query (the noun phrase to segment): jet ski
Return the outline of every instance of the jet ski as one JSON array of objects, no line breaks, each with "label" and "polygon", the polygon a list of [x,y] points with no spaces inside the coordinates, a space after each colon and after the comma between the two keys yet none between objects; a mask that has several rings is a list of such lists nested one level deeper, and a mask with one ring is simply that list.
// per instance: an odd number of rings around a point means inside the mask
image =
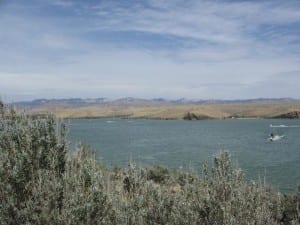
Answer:
[{"label": "jet ski", "polygon": [[269,137],[269,141],[276,141],[281,139],[285,136],[283,135],[276,135],[272,133],[271,133]]}]

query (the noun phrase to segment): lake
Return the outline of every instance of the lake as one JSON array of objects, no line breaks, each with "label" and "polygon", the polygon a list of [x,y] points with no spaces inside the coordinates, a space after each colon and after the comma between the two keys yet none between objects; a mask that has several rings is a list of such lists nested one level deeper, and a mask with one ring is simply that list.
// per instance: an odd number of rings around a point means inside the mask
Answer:
[{"label": "lake", "polygon": [[[300,184],[300,120],[290,120],[242,119],[187,121],[181,120],[152,120],[104,119],[73,119],[68,121],[69,125],[69,138],[72,148],[80,141],[89,144],[96,152],[98,158],[108,166],[126,166],[131,159],[137,164],[156,165],[161,165],[177,169],[201,171],[201,165],[206,161],[211,164],[214,155],[221,150],[228,150],[231,154],[233,159],[244,172],[247,179],[253,179],[257,181],[259,177],[265,177],[267,183],[280,190],[286,192],[294,191]],[[272,142],[267,139],[270,133],[285,136],[281,139]]]}]

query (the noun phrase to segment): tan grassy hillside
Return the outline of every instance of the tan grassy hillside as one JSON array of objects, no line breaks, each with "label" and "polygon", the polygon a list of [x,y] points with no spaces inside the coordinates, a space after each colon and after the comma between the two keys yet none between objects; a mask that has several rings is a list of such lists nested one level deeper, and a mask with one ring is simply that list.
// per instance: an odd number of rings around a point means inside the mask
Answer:
[{"label": "tan grassy hillside", "polygon": [[260,118],[268,118],[294,111],[300,111],[300,104],[293,102],[285,102],[281,103],[275,102],[268,102],[266,103],[244,103],[222,104],[198,104],[170,105],[144,106],[113,106],[109,105],[91,106],[80,107],[58,106],[45,106],[37,108],[31,110],[32,113],[37,113],[52,112],[57,116],[63,118],[86,118],[109,117],[141,118],[172,119],[182,119],[189,112],[199,116],[221,119],[224,118],[243,118],[247,117]]}]

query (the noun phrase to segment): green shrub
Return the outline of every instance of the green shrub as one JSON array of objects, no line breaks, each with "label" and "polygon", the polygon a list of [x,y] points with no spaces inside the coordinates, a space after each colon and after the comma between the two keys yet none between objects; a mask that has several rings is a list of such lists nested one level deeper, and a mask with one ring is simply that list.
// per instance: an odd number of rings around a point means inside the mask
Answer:
[{"label": "green shrub", "polygon": [[166,168],[159,166],[155,166],[155,167],[148,169],[147,173],[149,174],[147,176],[149,180],[152,180],[157,183],[163,183],[167,181],[170,177],[169,170]]},{"label": "green shrub", "polygon": [[284,195],[283,200],[283,207],[282,205],[283,210],[281,220],[282,223],[288,225],[297,224],[295,223],[300,224],[300,185],[298,188],[298,192],[294,195],[293,196],[289,195]]},{"label": "green shrub", "polygon": [[107,212],[110,206],[107,194],[106,196],[107,191],[103,191],[104,183],[102,177],[101,167],[98,161],[90,153],[85,146],[80,146],[75,155],[67,154],[66,129],[65,125],[56,120],[52,115],[40,117],[32,117],[25,114],[17,114],[14,110],[3,105],[0,117],[0,194],[1,203],[0,208],[0,219],[2,224],[106,224],[106,217],[111,215]]},{"label": "green shrub", "polygon": [[[0,125],[0,150],[1,154],[0,158],[1,162],[0,167],[0,180],[1,190],[0,194],[1,204],[0,213],[3,224],[21,224],[34,223],[39,219],[43,220],[40,216],[44,211],[48,203],[42,201],[45,199],[36,199],[40,197],[48,198],[49,202],[55,203],[55,210],[60,209],[62,197],[60,192],[61,180],[62,175],[65,169],[66,146],[65,137],[66,130],[64,124],[60,124],[60,126],[56,126],[56,121],[54,117],[50,115],[43,118],[34,119],[26,114],[18,114],[14,109],[1,104]],[[39,189],[46,183],[53,189],[55,193],[44,191],[45,196],[38,196]]]}]

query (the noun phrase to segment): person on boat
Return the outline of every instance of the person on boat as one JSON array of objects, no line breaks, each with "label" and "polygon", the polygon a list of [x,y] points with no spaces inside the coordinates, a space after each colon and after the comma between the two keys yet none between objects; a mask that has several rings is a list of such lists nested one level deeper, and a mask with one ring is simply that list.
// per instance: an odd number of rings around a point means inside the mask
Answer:
[{"label": "person on boat", "polygon": [[273,141],[274,137],[274,135],[275,134],[271,133],[270,134],[269,140],[272,141]]}]

